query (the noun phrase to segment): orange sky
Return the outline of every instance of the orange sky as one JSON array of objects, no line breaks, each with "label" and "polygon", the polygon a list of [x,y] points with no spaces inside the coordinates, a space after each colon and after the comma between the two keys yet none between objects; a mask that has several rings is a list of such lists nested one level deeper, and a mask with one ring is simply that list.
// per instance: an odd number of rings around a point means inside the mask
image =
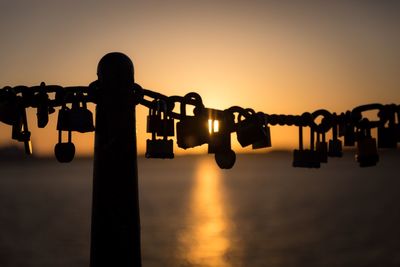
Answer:
[{"label": "orange sky", "polygon": [[[96,79],[96,67],[99,60],[106,52],[119,51],[126,53],[134,62],[136,70],[136,81],[144,87],[169,95],[184,95],[191,90],[200,93],[206,106],[224,109],[236,104],[268,113],[299,114],[321,108],[339,112],[370,102],[400,103],[400,5],[393,1],[350,1],[340,4],[331,4],[294,1],[290,3],[279,1],[77,1],[48,1],[15,0],[0,2],[0,87],[8,85],[38,85],[41,81],[65,86],[76,85],[86,85]],[[29,110],[35,152],[39,154],[51,153],[56,142],[55,114],[47,129],[35,129],[35,110]],[[294,148],[297,143],[297,130],[293,127],[272,127],[273,148]],[[145,133],[146,109],[138,106],[137,113],[138,152],[144,152],[145,140],[150,137]],[[93,134],[75,134],[73,138],[79,152],[87,154],[92,152]],[[0,145],[10,142],[11,130],[9,126],[0,125]],[[184,151],[176,147],[175,153]],[[234,150],[241,151],[236,144]]]}]

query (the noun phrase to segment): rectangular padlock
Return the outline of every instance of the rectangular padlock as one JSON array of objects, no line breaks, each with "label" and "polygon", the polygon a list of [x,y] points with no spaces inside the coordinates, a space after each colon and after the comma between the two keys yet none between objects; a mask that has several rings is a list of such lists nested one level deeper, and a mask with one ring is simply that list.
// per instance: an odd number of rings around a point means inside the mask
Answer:
[{"label": "rectangular padlock", "polygon": [[397,130],[395,126],[394,125],[391,127],[387,127],[381,126],[383,127],[378,127],[378,147],[381,148],[397,148]]},{"label": "rectangular padlock", "polygon": [[68,115],[69,123],[69,131],[75,131],[83,133],[95,131],[94,130],[93,115],[91,111],[86,108],[73,108],[69,110],[69,117]]},{"label": "rectangular padlock", "polygon": [[344,139],[344,146],[354,146],[356,141],[356,137],[355,128],[353,125],[347,125],[345,126]]},{"label": "rectangular padlock", "polygon": [[311,130],[310,139],[310,149],[303,149],[303,127],[299,125],[299,149],[294,150],[293,153],[293,160],[292,165],[293,167],[310,168],[320,168],[320,163],[319,156],[315,150],[314,149],[314,132],[315,131]]},{"label": "rectangular padlock", "polygon": [[342,141],[338,139],[332,139],[334,140],[329,140],[328,152],[328,156],[331,157],[341,157],[343,156],[342,149]]},{"label": "rectangular padlock", "polygon": [[174,158],[173,147],[173,140],[156,139],[152,139],[152,140],[148,139],[147,141],[146,139],[146,152],[145,157],[148,158],[160,158],[164,159],[168,158],[170,159]]},{"label": "rectangular padlock", "polygon": [[[263,124],[260,123],[260,119],[258,114],[252,114],[252,115],[242,121],[237,122],[237,137],[238,141],[242,147],[245,147],[252,144],[259,142],[268,138],[266,130]],[[257,144],[256,147],[258,146]]]},{"label": "rectangular padlock", "polygon": [[157,129],[157,136],[162,136],[160,137],[169,136],[174,136],[175,134],[175,123],[173,118],[165,118],[160,121],[160,122]]},{"label": "rectangular padlock", "polygon": [[230,133],[216,133],[211,136],[209,141],[208,144],[208,153],[210,154],[221,153],[226,152],[231,150],[231,137]]},{"label": "rectangular padlock", "polygon": [[196,117],[192,116],[188,116],[180,120],[176,125],[177,137],[177,141],[178,147],[185,149],[194,147],[202,145],[208,142],[209,138],[208,125],[202,120]]},{"label": "rectangular padlock", "polygon": [[357,141],[357,148],[356,159],[359,163],[360,167],[364,167],[375,166],[379,160],[379,157],[377,149],[376,139],[371,137],[364,137]]},{"label": "rectangular padlock", "polygon": [[159,130],[161,122],[161,118],[160,114],[149,114],[147,117],[147,125],[146,132],[149,133],[157,132]]},{"label": "rectangular padlock", "polygon": [[270,127],[266,125],[264,126],[265,134],[265,138],[262,139],[252,144],[252,149],[258,149],[262,148],[271,147],[272,145],[271,140],[271,136]]},{"label": "rectangular padlock", "polygon": [[320,162],[318,153],[315,151],[307,149],[301,150],[297,150],[296,148],[293,153],[293,161],[292,166],[294,167],[309,168],[320,168]]}]

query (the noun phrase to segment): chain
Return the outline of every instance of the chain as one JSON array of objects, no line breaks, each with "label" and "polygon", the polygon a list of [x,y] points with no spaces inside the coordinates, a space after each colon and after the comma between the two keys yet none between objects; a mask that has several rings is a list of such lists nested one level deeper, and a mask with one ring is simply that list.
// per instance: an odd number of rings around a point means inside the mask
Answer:
[{"label": "chain", "polygon": [[[161,113],[159,101],[164,103],[162,112],[169,118],[173,120],[185,121],[191,117],[201,116],[198,114],[219,114],[218,120],[225,116],[222,120],[229,120],[232,125],[225,129],[225,133],[239,132],[243,130],[244,121],[253,118],[264,128],[277,125],[284,126],[310,127],[316,134],[324,134],[339,126],[339,137],[347,133],[342,129],[363,129],[384,128],[388,122],[391,128],[397,127],[397,135],[399,135],[400,105],[392,104],[385,105],[376,103],[358,106],[339,114],[330,112],[324,109],[320,109],[313,112],[305,112],[299,115],[269,114],[261,112],[256,112],[252,109],[234,106],[224,110],[211,109],[204,106],[200,95],[193,92],[189,93],[184,96],[167,96],[151,90],[142,88],[139,84],[133,83],[130,93],[134,96],[134,105],[141,105]],[[38,86],[29,87],[25,86],[5,87],[0,90],[0,120],[7,124],[13,125],[13,138],[20,141],[25,141],[21,134],[18,135],[18,123],[20,134],[28,128],[26,120],[18,120],[16,113],[30,107],[38,109],[38,126],[42,128],[46,126],[48,119],[48,115],[54,112],[56,107],[63,107],[67,109],[65,104],[88,103],[99,103],[98,94],[99,90],[98,82],[94,81],[88,86],[74,86],[64,87],[57,85],[47,85],[43,82]],[[378,120],[373,121],[362,115],[373,110],[377,111]],[[186,115],[186,106],[194,106],[194,116]],[[58,127],[58,130],[85,131],[81,129],[70,129],[66,127]],[[180,105],[180,112],[175,111],[176,105]],[[319,123],[316,122],[318,117],[322,117]],[[207,139],[207,143],[212,142]]]}]

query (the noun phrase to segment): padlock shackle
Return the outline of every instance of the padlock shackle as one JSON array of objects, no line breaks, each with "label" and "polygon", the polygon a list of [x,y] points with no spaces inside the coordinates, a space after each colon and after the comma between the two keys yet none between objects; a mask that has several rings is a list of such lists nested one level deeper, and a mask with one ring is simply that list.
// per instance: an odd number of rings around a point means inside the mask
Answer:
[{"label": "padlock shackle", "polygon": [[[328,111],[324,109],[320,109],[315,111],[311,114],[312,116],[312,118],[310,126],[312,128],[318,133],[325,133],[329,131],[331,127],[332,123],[332,114]],[[323,116],[323,119],[322,119],[320,124],[316,124],[315,121],[316,118],[320,116]]]},{"label": "padlock shackle", "polygon": [[393,104],[388,104],[390,105],[384,105],[382,109],[378,112],[378,116],[380,119],[381,125],[379,126],[383,127],[386,123],[387,122],[389,123],[389,127],[391,127],[395,126],[396,122],[396,115],[400,114],[399,113],[399,111],[397,109],[397,105]]},{"label": "padlock shackle", "polygon": [[[364,118],[362,115],[363,111],[364,112],[375,110],[379,111],[378,112],[378,116],[379,118],[379,114],[384,107],[384,105],[377,103],[371,103],[373,104],[368,104],[359,106],[355,108],[351,111],[351,119],[356,127],[360,127]],[[370,128],[374,128],[379,127],[382,123],[381,119],[377,121],[372,121],[368,120],[370,127]]]},{"label": "padlock shackle", "polygon": [[194,92],[189,92],[191,93],[186,94],[180,102],[180,115],[184,117],[186,116],[186,105],[192,105],[196,107],[194,108],[200,108],[198,109],[204,108],[204,104],[203,103],[200,95]]},{"label": "padlock shackle", "polygon": [[256,114],[254,110],[250,108],[245,108],[247,109],[243,109],[239,112],[238,117],[238,123],[242,121],[242,117],[246,118],[245,119],[249,118],[254,115]]}]

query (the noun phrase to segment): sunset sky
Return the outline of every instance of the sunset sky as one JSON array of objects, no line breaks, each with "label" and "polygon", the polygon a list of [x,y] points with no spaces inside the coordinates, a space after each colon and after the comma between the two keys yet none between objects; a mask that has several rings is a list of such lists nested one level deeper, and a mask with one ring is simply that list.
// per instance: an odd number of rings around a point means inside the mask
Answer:
[{"label": "sunset sky", "polygon": [[[136,82],[147,88],[155,90],[167,95],[182,95],[194,90],[201,95],[206,106],[223,109],[235,105],[252,108],[268,113],[297,114],[322,108],[337,112],[345,111],[359,105],[373,102],[390,103],[400,103],[400,1],[291,1],[121,1],[1,0],[0,5],[0,88],[7,85],[38,85],[41,81],[64,86],[87,85],[96,78],[96,69],[99,59],[108,52],[119,51],[127,54],[134,61]],[[40,155],[52,153],[57,137],[55,129],[56,114],[51,116],[51,122],[46,129],[36,129],[35,112],[32,108],[29,113],[34,151]],[[294,148],[297,144],[297,129],[293,127],[272,127],[272,142],[274,148]],[[143,153],[149,135],[145,133],[146,108],[137,107],[138,150]],[[78,151],[85,154],[92,154],[93,134],[74,134],[74,140]],[[0,129],[0,145],[10,143],[11,127],[1,124]],[[235,144],[235,151],[243,151]],[[176,147],[175,153],[184,152]]]}]

